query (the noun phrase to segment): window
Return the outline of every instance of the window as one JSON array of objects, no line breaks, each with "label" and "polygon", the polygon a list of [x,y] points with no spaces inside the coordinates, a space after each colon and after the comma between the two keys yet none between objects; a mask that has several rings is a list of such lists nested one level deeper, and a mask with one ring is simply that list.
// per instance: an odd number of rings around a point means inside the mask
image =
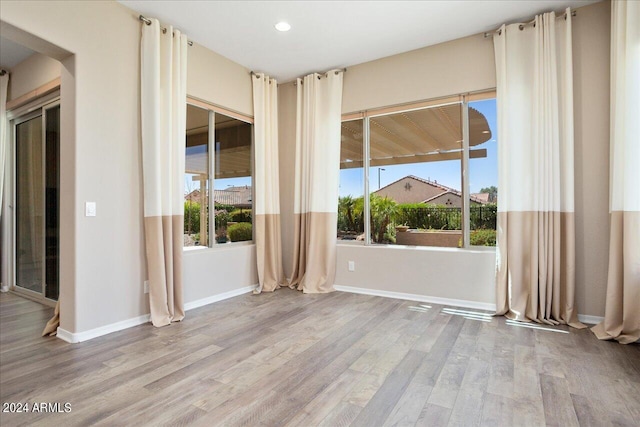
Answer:
[{"label": "window", "polygon": [[342,240],[357,240],[364,232],[364,191],[363,168],[363,119],[358,119],[343,122],[341,136],[340,171],[340,182],[338,208],[338,238]]},{"label": "window", "polygon": [[[347,121],[342,123],[340,194],[338,209],[338,240],[363,240],[368,244],[392,244],[426,246],[463,247],[471,229],[472,245],[495,244],[495,218],[497,174],[497,161],[495,131],[495,99],[468,103],[456,100],[445,103],[376,114],[372,113],[363,119]],[[465,168],[470,171],[473,191],[466,190],[462,172]],[[469,133],[469,148],[465,148],[464,136],[466,127]],[[465,167],[465,156],[468,152],[469,164]],[[368,176],[366,188],[361,182]],[[468,115],[468,128],[464,122]],[[464,225],[468,217],[471,224]],[[367,201],[363,194],[370,194]]]},{"label": "window", "polygon": [[209,111],[188,104],[187,112],[186,158],[185,163],[184,231],[184,246],[208,246],[209,239],[208,216],[209,161]]},{"label": "window", "polygon": [[[497,143],[497,113],[496,98],[468,103],[470,111],[474,110],[480,114],[473,115],[476,119],[482,116],[489,125],[489,129],[483,129],[481,134],[470,132],[469,190],[470,196],[470,246],[496,246],[496,240],[498,191],[498,166]],[[474,123],[470,114],[470,129],[480,129]]]},{"label": "window", "polygon": [[[253,129],[250,123],[224,114],[189,104],[187,108],[187,122],[184,205],[184,246],[206,246],[252,240],[252,155]],[[213,201],[209,198],[213,187]]]}]

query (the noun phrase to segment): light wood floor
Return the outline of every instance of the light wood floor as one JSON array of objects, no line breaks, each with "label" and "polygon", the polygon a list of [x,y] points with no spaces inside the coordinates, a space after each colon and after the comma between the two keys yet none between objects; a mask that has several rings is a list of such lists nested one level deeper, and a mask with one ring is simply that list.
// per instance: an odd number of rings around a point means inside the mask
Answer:
[{"label": "light wood floor", "polygon": [[75,345],[39,335],[52,310],[11,294],[0,294],[0,402],[44,402],[71,403],[70,414],[0,414],[0,425],[90,425],[123,426],[157,425],[344,426],[422,425],[435,426],[482,425],[495,426],[542,425],[573,426],[639,425],[640,419],[640,346],[598,341],[589,330],[552,328],[566,333],[512,326],[502,318],[464,317],[441,306],[337,292],[329,295],[305,295],[285,288],[273,294],[245,295],[187,312],[184,322],[159,329],[144,325]]}]

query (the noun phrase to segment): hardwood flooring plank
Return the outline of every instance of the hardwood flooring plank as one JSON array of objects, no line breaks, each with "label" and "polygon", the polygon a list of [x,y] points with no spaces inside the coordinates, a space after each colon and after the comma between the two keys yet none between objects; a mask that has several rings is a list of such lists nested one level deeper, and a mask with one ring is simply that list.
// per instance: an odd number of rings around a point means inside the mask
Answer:
[{"label": "hardwood flooring plank", "polygon": [[370,401],[358,415],[351,425],[356,426],[370,426],[382,423],[387,419],[398,401],[404,393],[424,357],[424,353],[416,350],[410,350],[404,358],[390,374]]},{"label": "hardwood flooring plank", "polygon": [[540,379],[546,424],[549,426],[579,426],[578,420],[573,406],[573,402],[569,393],[569,389],[565,379],[546,375],[540,375]]},{"label": "hardwood flooring plank", "polygon": [[482,321],[456,315],[442,306],[339,292],[308,295],[289,289],[267,294],[243,295],[190,311],[184,321],[161,328],[142,325],[77,344],[39,335],[52,310],[12,294],[0,294],[0,403],[14,401],[72,403],[71,414],[0,414],[2,426],[98,425],[283,426],[422,426],[507,425],[528,426],[559,425],[637,426],[640,413],[640,346],[598,341],[590,331],[559,327],[537,330],[508,325],[501,316]]},{"label": "hardwood flooring plank", "polygon": [[[301,409],[285,426],[292,427],[296,426],[303,427],[319,425],[326,418],[340,405],[344,397],[351,389],[359,377],[364,375],[360,372],[349,369],[344,372],[322,392]],[[346,406],[353,406],[345,403]]]},{"label": "hardwood flooring plank", "polygon": [[469,389],[471,390],[461,390],[458,394],[453,408],[452,408],[449,420],[449,426],[478,426],[481,424],[484,401],[486,393],[480,391]]},{"label": "hardwood flooring plank", "polygon": [[600,410],[597,406],[591,404],[588,398],[583,396],[571,394],[572,403],[577,417],[578,422],[581,427],[590,427],[611,426],[612,424],[607,418],[604,412]]},{"label": "hardwood flooring plank", "polygon": [[520,421],[515,422],[513,410],[514,403],[512,399],[503,396],[490,393],[486,393],[484,396],[484,400],[480,425],[489,427],[498,426],[509,426],[518,425]]},{"label": "hardwood flooring plank", "polygon": [[319,427],[345,427],[353,425],[353,422],[362,410],[359,406],[350,404],[346,402],[343,402],[335,408],[333,412],[328,415],[319,425]]},{"label": "hardwood flooring plank", "polygon": [[426,427],[440,426],[444,426],[448,425],[449,420],[451,412],[451,409],[442,407],[435,405],[427,403],[422,410],[420,416],[415,425],[415,426]]}]

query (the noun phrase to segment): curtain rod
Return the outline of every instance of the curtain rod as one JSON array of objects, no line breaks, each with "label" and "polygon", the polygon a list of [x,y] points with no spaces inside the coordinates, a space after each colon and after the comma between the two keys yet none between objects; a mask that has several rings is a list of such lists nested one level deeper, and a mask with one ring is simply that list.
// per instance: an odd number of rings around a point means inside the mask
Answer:
[{"label": "curtain rod", "polygon": [[[151,25],[152,21],[148,18],[144,17],[143,15],[139,15],[138,19],[142,22],[143,22],[147,25]],[[187,43],[189,46],[193,46],[193,42],[190,40],[188,40]],[[164,34],[167,30],[165,27],[161,27],[161,28]]]},{"label": "curtain rod", "polygon": [[[347,72],[347,68],[343,68],[334,70],[333,69],[335,75],[337,75],[340,73],[345,73]],[[318,74],[317,78],[320,80],[323,74],[326,78],[327,77],[329,72],[333,70],[330,70],[329,71],[322,73],[311,73],[314,74]],[[297,81],[298,80],[294,81],[294,86],[297,86]],[[301,84],[304,84],[304,82],[305,81],[301,80]]]},{"label": "curtain rod", "polygon": [[[494,37],[495,32],[496,33],[500,34],[502,30],[498,29],[492,32],[485,32],[483,35],[485,39]],[[522,30],[527,26],[533,24],[534,24],[535,27],[535,19],[533,20],[528,22],[524,24],[520,24],[519,29]],[[577,12],[575,10],[571,10],[571,14],[572,18],[577,16]],[[567,16],[566,12],[562,15],[566,21]]]},{"label": "curtain rod", "polygon": [[[335,74],[336,75],[342,72],[343,73],[347,71],[347,68],[341,68],[343,69],[339,69],[333,70]],[[260,75],[252,70],[251,72],[250,70],[250,75],[253,76],[257,77],[259,79],[261,78]],[[322,74],[324,74],[325,78],[330,70],[324,73],[316,73],[319,74],[317,79],[320,79]],[[294,85],[298,84],[296,83],[298,82],[294,82]]]}]

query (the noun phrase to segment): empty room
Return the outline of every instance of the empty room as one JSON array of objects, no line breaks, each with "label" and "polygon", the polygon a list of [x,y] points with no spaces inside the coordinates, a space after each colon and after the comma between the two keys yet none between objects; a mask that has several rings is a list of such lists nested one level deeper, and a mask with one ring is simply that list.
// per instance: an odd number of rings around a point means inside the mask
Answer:
[{"label": "empty room", "polygon": [[450,1],[291,1],[1,0],[0,11],[0,426],[145,426],[638,426],[640,411],[640,0]]}]

